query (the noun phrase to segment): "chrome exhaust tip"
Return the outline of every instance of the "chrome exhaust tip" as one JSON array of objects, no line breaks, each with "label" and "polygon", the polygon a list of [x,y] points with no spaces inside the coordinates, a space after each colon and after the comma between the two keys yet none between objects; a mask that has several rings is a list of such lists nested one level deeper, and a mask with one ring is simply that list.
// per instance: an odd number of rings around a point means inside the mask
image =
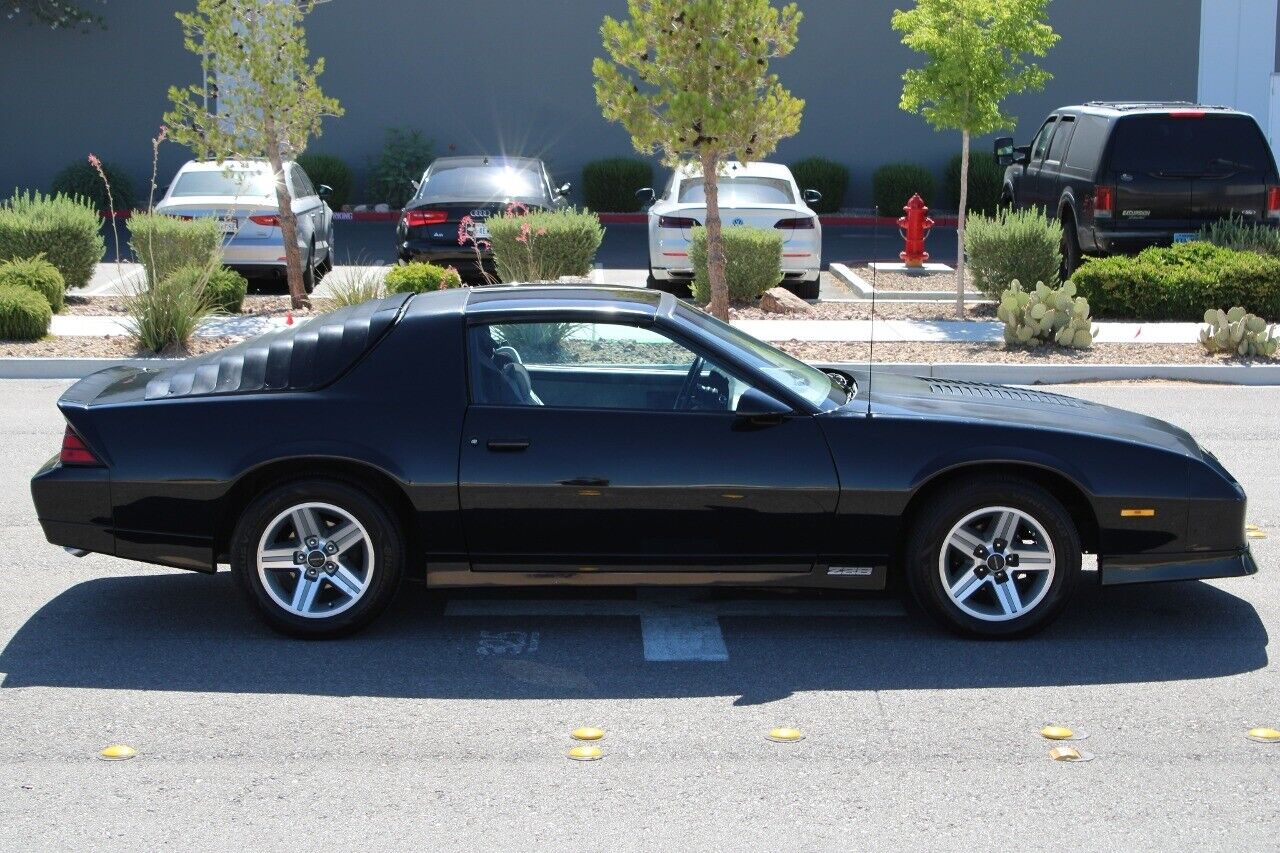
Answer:
[{"label": "chrome exhaust tip", "polygon": [[68,546],[64,546],[64,550],[69,554],[75,557],[80,558],[87,556],[90,552],[84,549],[76,548]]}]

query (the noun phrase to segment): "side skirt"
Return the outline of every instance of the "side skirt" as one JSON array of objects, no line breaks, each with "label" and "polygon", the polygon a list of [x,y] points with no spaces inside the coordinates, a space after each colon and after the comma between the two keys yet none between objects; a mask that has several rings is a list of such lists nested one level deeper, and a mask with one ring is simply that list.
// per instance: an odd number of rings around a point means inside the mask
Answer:
[{"label": "side skirt", "polygon": [[861,567],[830,567],[824,564],[805,572],[663,571],[472,571],[469,564],[436,562],[429,565],[426,574],[427,586],[437,588],[489,587],[536,587],[703,586],[780,587],[813,587],[871,591],[880,591],[886,588],[887,568],[884,564]]}]

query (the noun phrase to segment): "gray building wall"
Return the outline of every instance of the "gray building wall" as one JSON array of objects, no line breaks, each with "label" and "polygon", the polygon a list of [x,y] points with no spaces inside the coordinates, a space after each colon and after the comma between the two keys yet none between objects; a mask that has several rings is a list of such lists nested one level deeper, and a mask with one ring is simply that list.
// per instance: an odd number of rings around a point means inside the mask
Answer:
[{"label": "gray building wall", "polygon": [[[598,30],[603,14],[625,15],[625,0],[489,0],[481,5],[427,0],[334,0],[316,9],[309,22],[310,49],[327,60],[322,85],[347,108],[344,118],[328,120],[311,150],[338,154],[360,171],[379,149],[386,126],[412,125],[435,139],[438,153],[507,152],[543,156],[557,176],[577,182],[585,161],[632,151],[626,133],[601,119],[592,88],[590,60],[601,53]],[[183,49],[174,10],[194,6],[191,0],[110,0],[104,10],[109,29],[81,35],[0,23],[0,196],[14,186],[46,187],[57,170],[91,151],[132,171],[143,196],[150,169],[150,140],[167,105],[167,86],[197,81],[200,63]],[[789,162],[814,153],[842,161],[853,170],[852,204],[868,204],[871,172],[884,162],[909,160],[940,170],[960,144],[956,133],[939,133],[897,108],[901,72],[916,60],[889,27],[891,12],[908,0],[800,0],[804,15],[797,52],[774,65],[785,85],[807,102],[801,130],[770,158]],[[1063,39],[1043,64],[1056,75],[1045,91],[1014,98],[1009,105],[1025,142],[1048,111],[1060,105],[1101,98],[1196,98],[1201,0],[1059,0],[1051,5],[1051,22]],[[162,185],[187,155],[170,144],[160,158]]]}]

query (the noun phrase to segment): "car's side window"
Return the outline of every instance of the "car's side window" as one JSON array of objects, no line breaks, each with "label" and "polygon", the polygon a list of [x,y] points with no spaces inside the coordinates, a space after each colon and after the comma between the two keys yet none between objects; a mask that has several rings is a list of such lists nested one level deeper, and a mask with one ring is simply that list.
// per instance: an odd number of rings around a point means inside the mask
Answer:
[{"label": "car's side window", "polygon": [[1056,116],[1046,121],[1037,136],[1033,144],[1031,160],[1037,162],[1043,159],[1047,151],[1052,134],[1056,121]]},{"label": "car's side window", "polygon": [[296,165],[292,168],[291,173],[295,187],[299,197],[307,197],[316,195],[316,191],[305,171],[300,167]]},{"label": "car's side window", "polygon": [[720,366],[652,327],[620,323],[520,322],[471,326],[468,337],[471,400],[478,405],[540,406],[564,408],[669,411],[733,411],[748,385]]},{"label": "car's side window", "polygon": [[1059,122],[1057,130],[1048,149],[1047,162],[1060,164],[1065,158],[1070,145],[1075,128],[1075,119],[1071,117],[1064,117]]}]

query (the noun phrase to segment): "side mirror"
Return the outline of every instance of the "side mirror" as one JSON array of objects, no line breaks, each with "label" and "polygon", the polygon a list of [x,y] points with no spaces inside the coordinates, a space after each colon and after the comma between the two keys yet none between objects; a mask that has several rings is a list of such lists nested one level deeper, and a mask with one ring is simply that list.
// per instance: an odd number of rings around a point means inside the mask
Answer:
[{"label": "side mirror", "polygon": [[734,412],[754,425],[766,425],[780,423],[786,415],[791,413],[791,409],[764,392],[754,388],[747,388],[740,396]]},{"label": "side mirror", "polygon": [[1015,146],[1013,137],[999,137],[994,142],[994,155],[999,165],[1007,167],[1013,164],[1015,152]]},{"label": "side mirror", "polygon": [[409,182],[414,188],[415,192],[420,190],[422,183],[419,179],[410,179]]},{"label": "side mirror", "polygon": [[814,189],[807,189],[803,191],[803,198],[806,204],[811,206],[820,203],[823,197],[821,192]]},{"label": "side mirror", "polygon": [[634,195],[638,199],[644,204],[652,204],[656,199],[655,191],[651,188],[646,187],[636,191]]},{"label": "side mirror", "polygon": [[567,182],[557,188],[555,192],[558,197],[566,197],[569,195],[572,186],[570,182]]},{"label": "side mirror", "polygon": [[333,194],[333,190],[329,185],[321,184],[317,188],[317,195],[322,199],[329,199]]}]

